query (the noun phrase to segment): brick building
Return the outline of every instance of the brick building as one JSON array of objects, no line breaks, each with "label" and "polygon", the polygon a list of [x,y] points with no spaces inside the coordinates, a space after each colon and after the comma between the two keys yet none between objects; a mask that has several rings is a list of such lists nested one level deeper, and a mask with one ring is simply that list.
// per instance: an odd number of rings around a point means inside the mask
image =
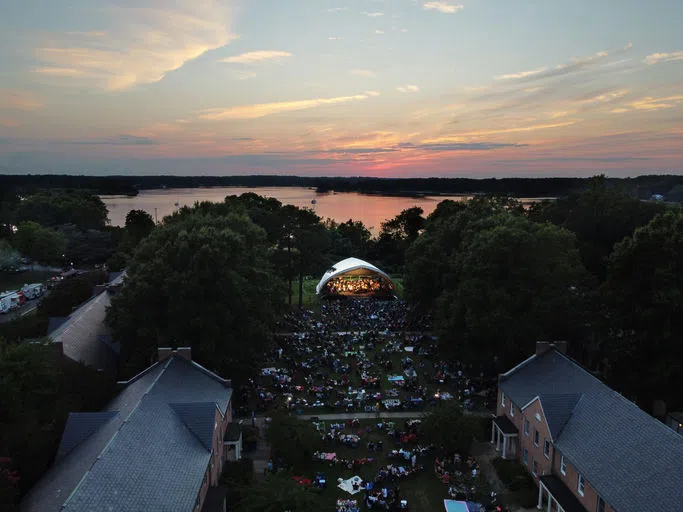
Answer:
[{"label": "brick building", "polygon": [[538,342],[535,354],[499,377],[497,414],[492,423],[492,442],[503,458],[519,460],[529,471],[539,487],[538,509],[563,512],[639,512],[650,509],[671,512],[683,510],[683,438],[596,378],[566,355],[566,343]]},{"label": "brick building", "polygon": [[231,383],[192,361],[190,348],[159,348],[157,362],[129,381],[119,383],[122,390],[103,412],[71,413],[65,426],[55,463],[21,502],[21,510],[39,512],[113,510],[124,512],[160,510],[187,512],[206,511],[205,503],[219,503],[213,510],[224,510],[224,498],[215,499],[228,446],[235,443],[224,441],[232,429]]}]

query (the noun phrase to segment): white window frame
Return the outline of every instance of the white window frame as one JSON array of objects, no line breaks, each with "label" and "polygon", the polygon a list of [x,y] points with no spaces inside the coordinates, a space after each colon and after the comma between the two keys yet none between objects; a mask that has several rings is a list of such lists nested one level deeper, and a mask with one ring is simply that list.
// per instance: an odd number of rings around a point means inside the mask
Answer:
[{"label": "white window frame", "polygon": [[[546,439],[544,437],[544,447],[543,452],[545,457],[549,460],[550,458],[550,442]],[[547,453],[546,450],[546,446],[547,448]]]},{"label": "white window frame", "polygon": [[505,407],[506,403],[505,398],[505,393],[501,391],[501,406],[504,407]]},{"label": "white window frame", "polygon": [[562,475],[566,476],[566,465],[564,456],[562,454],[560,462],[560,471]]},{"label": "white window frame", "polygon": [[525,419],[524,428],[524,433],[526,437],[529,437],[530,435],[530,424],[529,420]]},{"label": "white window frame", "polygon": [[528,449],[524,448],[523,451],[523,460],[524,464],[528,467]]},{"label": "white window frame", "polygon": [[511,400],[510,403],[510,416],[513,417],[514,417],[514,405]]},{"label": "white window frame", "polygon": [[537,428],[536,430],[535,428],[533,442],[536,447],[539,447],[540,439],[540,434]]},{"label": "white window frame", "polygon": [[538,464],[538,463],[534,457],[532,457],[532,459],[531,472],[533,476],[537,476]]},{"label": "white window frame", "polygon": [[578,492],[580,496],[584,497],[585,493],[585,483],[584,479],[580,473],[578,473],[577,482],[577,492]]}]

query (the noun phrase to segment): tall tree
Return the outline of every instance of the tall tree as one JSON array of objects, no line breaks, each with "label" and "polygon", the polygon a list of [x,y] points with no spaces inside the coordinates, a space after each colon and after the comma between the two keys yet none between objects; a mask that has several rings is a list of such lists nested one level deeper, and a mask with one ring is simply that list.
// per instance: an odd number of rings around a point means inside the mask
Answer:
[{"label": "tall tree", "polygon": [[651,409],[654,399],[666,400],[670,408],[681,408],[683,404],[677,384],[683,381],[683,279],[683,212],[677,210],[659,215],[615,247],[614,253],[610,257],[606,280],[601,290],[607,307],[607,322],[610,329],[606,350],[611,369],[607,378],[613,386],[637,401],[647,410]]},{"label": "tall tree", "polygon": [[157,346],[191,345],[195,359],[240,383],[252,374],[270,338],[271,329],[283,302],[284,291],[279,277],[274,270],[269,258],[270,245],[263,230],[255,225],[243,214],[225,214],[206,213],[201,210],[168,218],[143,241],[130,262],[126,284],[113,299],[108,318],[116,338],[122,342],[122,355],[133,372],[145,366],[153,356]]},{"label": "tall tree", "polygon": [[38,223],[29,221],[20,223],[16,233],[13,238],[14,245],[19,250],[21,254],[35,261],[43,263],[64,263],[64,254],[66,253],[67,245],[66,237],[54,229],[42,227]]},{"label": "tall tree", "polygon": [[405,260],[405,253],[412,243],[416,240],[424,226],[423,209],[418,207],[413,207],[402,211],[394,218],[388,220],[381,225],[381,230],[374,248],[374,256],[383,263],[383,265],[393,270],[402,271]]},{"label": "tall tree", "polygon": [[587,275],[580,261],[574,235],[568,231],[549,224],[534,223],[523,217],[504,213],[474,222],[469,226],[455,260],[455,264],[445,281],[445,291],[438,297],[435,316],[442,342],[456,350],[459,357],[485,363],[497,359],[506,367],[533,352],[534,342],[541,339],[576,339],[582,335],[583,296]]},{"label": "tall tree", "polygon": [[132,249],[135,247],[154,229],[155,225],[153,218],[150,214],[143,210],[130,210],[126,216],[125,223],[125,227],[128,243]]},{"label": "tall tree", "polygon": [[576,234],[580,254],[585,267],[601,281],[605,278],[607,260],[615,245],[627,236],[631,236],[637,227],[645,225],[656,215],[668,208],[662,204],[642,201],[627,194],[624,190],[611,185],[604,176],[597,176],[592,179],[587,189],[556,201],[549,201],[532,205],[529,211],[529,218],[543,222],[548,221],[565,228]]}]

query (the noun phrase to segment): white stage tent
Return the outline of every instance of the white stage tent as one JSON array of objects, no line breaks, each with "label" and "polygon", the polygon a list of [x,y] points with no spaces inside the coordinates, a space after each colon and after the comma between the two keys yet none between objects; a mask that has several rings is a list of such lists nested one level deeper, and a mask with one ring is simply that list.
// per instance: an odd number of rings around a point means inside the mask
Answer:
[{"label": "white stage tent", "polygon": [[390,276],[375,266],[357,258],[351,257],[337,263],[326,271],[316,288],[316,292],[319,296],[323,292],[327,283],[336,278],[348,274],[354,274],[360,271],[369,274],[373,274],[383,277],[393,287],[393,283]]}]

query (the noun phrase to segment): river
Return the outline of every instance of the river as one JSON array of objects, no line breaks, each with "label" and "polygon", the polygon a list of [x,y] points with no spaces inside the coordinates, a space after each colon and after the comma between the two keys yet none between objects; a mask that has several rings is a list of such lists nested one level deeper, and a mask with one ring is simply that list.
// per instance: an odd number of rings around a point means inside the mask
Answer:
[{"label": "river", "polygon": [[[199,201],[222,202],[226,196],[253,192],[263,196],[276,198],[284,204],[311,208],[323,219],[330,218],[338,222],[344,222],[350,219],[359,220],[375,235],[379,232],[382,222],[394,217],[403,210],[415,206],[422,207],[425,216],[429,215],[436,207],[439,202],[448,199],[459,201],[467,200],[468,196],[438,196],[410,197],[367,195],[354,192],[332,193],[318,193],[313,189],[301,187],[267,187],[257,188],[235,187],[218,187],[212,188],[167,189],[159,190],[143,190],[136,196],[101,196],[109,211],[109,218],[112,226],[123,226],[128,212],[134,209],[143,210],[159,220],[183,206],[190,206]],[[533,202],[538,199],[524,199],[523,202]]]}]

